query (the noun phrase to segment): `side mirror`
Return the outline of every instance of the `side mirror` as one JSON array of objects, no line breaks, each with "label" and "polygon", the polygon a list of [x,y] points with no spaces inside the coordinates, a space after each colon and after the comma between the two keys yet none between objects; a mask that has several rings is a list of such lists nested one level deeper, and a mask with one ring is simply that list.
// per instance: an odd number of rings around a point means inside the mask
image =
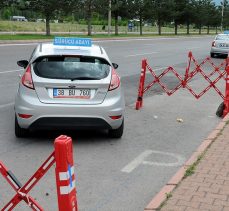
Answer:
[{"label": "side mirror", "polygon": [[115,63],[112,63],[112,64],[115,70],[116,69],[117,69],[119,65]]},{"label": "side mirror", "polygon": [[28,66],[29,62],[26,60],[19,60],[21,61],[17,61],[17,65],[24,68],[24,69]]}]

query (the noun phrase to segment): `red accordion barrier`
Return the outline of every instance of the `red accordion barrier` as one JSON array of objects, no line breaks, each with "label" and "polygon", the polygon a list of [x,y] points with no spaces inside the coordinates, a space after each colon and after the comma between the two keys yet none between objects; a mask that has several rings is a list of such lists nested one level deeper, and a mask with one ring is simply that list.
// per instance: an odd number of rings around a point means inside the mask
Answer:
[{"label": "red accordion barrier", "polygon": [[[192,52],[189,52],[189,58],[187,67],[184,76],[181,76],[173,67],[169,67],[163,71],[158,77],[155,72],[149,65],[146,59],[142,59],[142,66],[140,78],[139,82],[138,95],[136,103],[136,110],[139,110],[143,105],[143,99],[144,93],[148,91],[152,87],[156,84],[159,84],[161,88],[165,91],[165,93],[169,96],[175,93],[178,89],[182,88],[186,88],[196,99],[198,99],[203,96],[206,92],[212,88],[221,96],[224,101],[224,106],[223,117],[229,112],[229,65],[228,67],[229,58],[225,59],[219,66],[216,66],[211,59],[208,57],[203,61],[199,64],[195,58],[193,57]],[[199,73],[200,73],[204,79],[208,82],[208,86],[199,93],[194,92],[194,91],[188,84],[194,76]],[[168,73],[173,73],[178,80],[179,81],[176,87],[171,90],[167,88],[166,84],[161,81],[162,77]],[[225,95],[217,88],[216,84],[220,79],[224,79],[226,82],[226,88]],[[145,86],[146,71],[148,70],[153,77],[153,81]],[[208,63],[213,69],[210,74],[206,74],[203,70],[203,66]],[[219,75],[213,80],[211,80],[210,77],[217,73]],[[191,70],[191,63],[194,63],[195,68]],[[223,67],[223,71],[219,70]]]},{"label": "red accordion barrier", "polygon": [[56,181],[57,189],[58,203],[59,211],[78,211],[77,205],[76,194],[75,180],[74,171],[72,143],[72,139],[64,135],[57,137],[54,143],[55,149],[51,154],[28,181],[22,186],[21,184],[12,172],[0,161],[0,173],[6,180],[10,185],[16,192],[14,196],[0,211],[11,211],[19,202],[23,200],[32,210],[37,211],[43,211],[44,209],[40,206],[36,200],[31,197],[28,193],[32,189],[51,167],[56,162]]}]

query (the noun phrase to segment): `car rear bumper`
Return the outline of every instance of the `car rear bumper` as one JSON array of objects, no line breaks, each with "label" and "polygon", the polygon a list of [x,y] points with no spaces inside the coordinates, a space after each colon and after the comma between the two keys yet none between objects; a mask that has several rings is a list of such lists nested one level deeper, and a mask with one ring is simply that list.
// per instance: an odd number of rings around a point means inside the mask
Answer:
[{"label": "car rear bumper", "polygon": [[218,48],[216,47],[212,47],[210,53],[220,54],[224,55],[228,55],[229,51],[229,49]]},{"label": "car rear bumper", "polygon": [[[98,128],[105,129],[116,129],[121,126],[124,116],[124,112],[125,106],[123,94],[113,95],[112,93],[108,93],[105,99],[101,104],[89,105],[83,105],[49,104],[41,103],[37,97],[35,92],[28,95],[20,93],[20,88],[15,100],[15,111],[18,122],[21,128],[30,129],[72,129],[76,128],[83,129],[94,129]],[[24,114],[33,115],[29,118],[23,118],[19,117],[19,114]],[[111,116],[121,116],[117,119],[112,119]],[[121,92],[121,90],[117,90],[117,92]]]}]

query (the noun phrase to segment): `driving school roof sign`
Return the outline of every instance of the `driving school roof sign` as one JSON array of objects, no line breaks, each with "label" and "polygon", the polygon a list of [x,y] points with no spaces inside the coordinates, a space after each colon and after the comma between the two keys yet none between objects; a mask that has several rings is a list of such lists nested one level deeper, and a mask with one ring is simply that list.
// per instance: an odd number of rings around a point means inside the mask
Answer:
[{"label": "driving school roof sign", "polygon": [[87,38],[82,38],[66,37],[55,37],[54,40],[53,44],[55,45],[62,46],[75,46],[86,47],[90,47],[92,46],[92,42],[91,39]]}]

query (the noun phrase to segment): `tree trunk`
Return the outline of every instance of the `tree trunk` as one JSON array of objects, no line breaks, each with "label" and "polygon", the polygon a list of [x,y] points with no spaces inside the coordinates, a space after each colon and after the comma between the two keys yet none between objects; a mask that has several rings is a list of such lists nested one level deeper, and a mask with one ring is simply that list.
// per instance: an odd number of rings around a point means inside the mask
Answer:
[{"label": "tree trunk", "polygon": [[210,32],[210,26],[208,24],[207,30],[207,34],[211,33]]},{"label": "tree trunk", "polygon": [[187,35],[191,34],[190,33],[190,24],[188,20],[187,22]]},{"label": "tree trunk", "polygon": [[115,12],[115,35],[118,35],[118,13]]},{"label": "tree trunk", "polygon": [[50,17],[48,16],[46,16],[46,36],[50,36]]},{"label": "tree trunk", "polygon": [[216,34],[218,34],[218,27],[216,25]]},{"label": "tree trunk", "polygon": [[142,28],[142,13],[140,11],[140,35],[142,36],[143,35]]},{"label": "tree trunk", "polygon": [[199,34],[201,34],[201,28],[202,28],[200,23],[199,28]]},{"label": "tree trunk", "polygon": [[158,34],[161,35],[161,20],[159,18],[158,23]]},{"label": "tree trunk", "polygon": [[88,19],[88,36],[91,36],[92,32],[92,30],[91,19]]},{"label": "tree trunk", "polygon": [[174,27],[175,25],[175,35],[177,35],[178,24],[176,20],[175,21],[174,25],[175,23]]}]

